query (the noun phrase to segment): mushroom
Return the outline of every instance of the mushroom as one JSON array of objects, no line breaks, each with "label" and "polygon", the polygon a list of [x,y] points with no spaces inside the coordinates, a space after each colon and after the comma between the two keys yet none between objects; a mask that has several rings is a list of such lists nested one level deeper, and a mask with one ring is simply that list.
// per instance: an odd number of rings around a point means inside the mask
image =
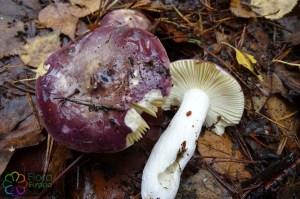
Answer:
[{"label": "mushroom", "polygon": [[85,36],[80,40],[70,44],[49,56],[44,65],[49,70],[37,78],[36,90],[38,110],[43,124],[48,133],[58,142],[72,149],[85,152],[114,152],[122,150],[130,146],[141,138],[149,126],[139,114],[145,112],[155,116],[157,109],[164,101],[164,97],[168,95],[171,85],[171,81],[169,73],[169,59],[161,41],[146,29],[150,23],[146,17],[137,11],[122,9],[112,12],[104,17],[100,27]]},{"label": "mushroom", "polygon": [[224,134],[224,128],[231,125],[238,124],[243,113],[244,105],[244,98],[242,90],[237,81],[229,74],[213,63],[193,59],[189,60],[181,60],[171,63],[170,67],[170,71],[173,82],[173,86],[171,89],[170,94],[163,108],[168,109],[172,106],[181,104],[178,110],[167,128],[163,133],[154,147],[147,162],[143,171],[142,182],[142,189],[141,193],[143,199],[157,199],[155,198],[168,199],[175,198],[179,186],[181,173],[195,151],[196,145],[203,123],[207,127],[211,127],[213,131],[219,135]]}]

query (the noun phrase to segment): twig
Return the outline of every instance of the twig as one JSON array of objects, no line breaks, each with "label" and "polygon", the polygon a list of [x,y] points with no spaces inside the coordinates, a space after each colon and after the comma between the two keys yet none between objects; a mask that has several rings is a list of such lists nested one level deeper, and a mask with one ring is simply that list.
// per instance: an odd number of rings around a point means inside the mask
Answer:
[{"label": "twig", "polygon": [[49,190],[54,185],[64,176],[80,161],[82,160],[85,155],[83,152],[79,157],[70,164],[62,173],[53,180],[52,185],[51,187],[48,187],[41,192],[35,199],[39,199],[43,197]]}]

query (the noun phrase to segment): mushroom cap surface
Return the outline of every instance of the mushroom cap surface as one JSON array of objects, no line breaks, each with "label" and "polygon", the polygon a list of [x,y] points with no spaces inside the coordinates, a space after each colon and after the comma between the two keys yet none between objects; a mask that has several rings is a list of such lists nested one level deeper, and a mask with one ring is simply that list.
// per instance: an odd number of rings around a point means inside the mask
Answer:
[{"label": "mushroom cap surface", "polygon": [[209,109],[206,117],[205,124],[206,127],[211,127],[213,132],[219,135],[223,135],[225,127],[238,124],[242,116],[244,108],[244,97],[242,89],[236,79],[231,76],[231,75],[215,64],[211,62],[193,59],[186,59],[173,62],[170,65],[170,73],[172,77],[173,85],[171,89],[170,94],[162,108],[168,110],[173,106],[180,106],[183,97],[185,92],[193,88],[197,88],[203,90],[208,95],[210,100]]},{"label": "mushroom cap surface", "polygon": [[125,26],[133,28],[141,28],[147,30],[148,30],[151,25],[151,23],[146,17],[146,16],[139,12],[135,10],[127,9],[118,9],[110,12],[104,16],[100,23],[100,26],[103,27],[109,26],[116,27]]},{"label": "mushroom cap surface", "polygon": [[168,96],[171,85],[170,75],[168,71],[169,61],[166,51],[158,39],[146,30],[139,28],[130,28],[126,26],[114,27],[109,26],[96,29],[80,40],[70,44],[49,56],[45,63],[50,69],[37,79],[36,91],[38,110],[43,124],[49,134],[57,141],[72,149],[85,152],[114,152],[122,150],[131,145],[140,138],[148,126],[138,113],[143,110],[137,110],[132,106],[143,107],[147,110],[161,104],[164,96]]}]

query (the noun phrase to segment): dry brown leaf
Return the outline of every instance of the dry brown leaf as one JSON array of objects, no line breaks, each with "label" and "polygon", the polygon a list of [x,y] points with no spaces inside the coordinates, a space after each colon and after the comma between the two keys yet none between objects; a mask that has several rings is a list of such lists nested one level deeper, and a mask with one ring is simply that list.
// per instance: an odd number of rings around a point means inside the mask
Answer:
[{"label": "dry brown leaf", "polygon": [[68,36],[72,39],[76,38],[75,37],[75,32],[77,23],[79,18],[82,17],[86,16],[90,12],[85,8],[81,8],[77,6],[69,4],[70,3],[54,3],[56,4],[51,4],[46,7],[42,10],[40,11],[39,16],[39,21],[47,27],[52,28],[55,32],[60,33],[66,34]]},{"label": "dry brown leaf", "polygon": [[275,72],[279,78],[280,78],[283,83],[289,89],[289,94],[294,95],[300,95],[300,73],[298,69],[297,71],[295,66],[294,69],[289,70],[285,65],[280,64],[276,64],[275,67]]},{"label": "dry brown leaf", "polygon": [[17,36],[19,31],[20,32],[24,32],[24,23],[18,20],[15,20],[11,18],[0,17],[0,59],[4,56],[14,55],[17,54],[20,48],[23,44],[23,42]]},{"label": "dry brown leaf", "polygon": [[3,109],[0,110],[0,150],[6,150],[13,151],[16,149],[35,145],[39,143],[44,140],[44,136],[40,133],[41,131],[32,111],[30,110],[29,103],[25,97],[20,97],[22,98],[17,98],[11,99],[8,103],[4,105]]},{"label": "dry brown leaf", "polygon": [[[257,41],[257,45],[261,46],[264,51],[266,51],[269,45],[270,41],[269,36],[267,34],[262,28],[258,27],[257,28],[257,24],[254,25],[255,27],[256,25],[254,33],[253,31],[252,34],[256,40]],[[259,48],[258,50],[260,50]]]},{"label": "dry brown leaf", "polygon": [[263,16],[268,19],[272,19],[273,20],[282,18],[285,14],[289,13],[296,5],[298,0],[251,0],[252,10],[262,16]]},{"label": "dry brown leaf", "polygon": [[60,43],[59,36],[54,33],[46,35],[42,36],[37,36],[32,39],[29,39],[20,52],[19,55],[24,63],[27,65],[34,66],[32,67],[38,68],[39,65],[44,62],[48,55],[56,50],[60,48]]},{"label": "dry brown leaf", "polygon": [[97,196],[97,198],[125,198],[126,193],[121,189],[119,188],[123,185],[121,185],[122,178],[127,179],[127,181],[131,181],[130,180],[129,176],[124,177],[123,175],[116,175],[108,179],[105,179],[105,178],[101,171],[97,170],[92,170],[90,174],[92,178],[91,177],[93,186],[94,184],[95,189],[95,193]]},{"label": "dry brown leaf", "polygon": [[216,37],[217,43],[226,42],[231,38],[231,35],[229,35],[219,31],[215,31],[215,35]]},{"label": "dry brown leaf", "polygon": [[7,104],[3,104],[3,108],[1,109],[0,110],[0,137],[2,137],[10,132],[15,128],[16,128],[20,121],[24,120],[26,118],[33,113],[31,111],[28,103],[27,98],[23,97],[21,98],[15,98],[10,100]]},{"label": "dry brown leaf", "polygon": [[103,1],[101,0],[70,0],[71,3],[74,4],[78,5],[82,7],[86,7],[89,11],[91,13],[92,13],[98,10],[100,5],[100,1]]},{"label": "dry brown leaf", "polygon": [[54,145],[51,155],[51,160],[48,167],[49,168],[47,172],[52,174],[53,179],[57,178],[61,173],[61,172],[65,166],[66,161],[69,157],[70,159],[70,152],[71,150],[67,148],[62,145]]},{"label": "dry brown leaf", "polygon": [[249,107],[253,107],[255,111],[258,111],[259,112],[263,106],[264,106],[266,101],[267,101],[267,96],[252,96],[251,99],[246,99],[246,105]]},{"label": "dry brown leaf", "polygon": [[295,46],[300,44],[300,28],[297,28],[296,30],[291,33],[291,34],[286,37],[286,42],[288,42]]},{"label": "dry brown leaf", "polygon": [[177,30],[170,25],[166,24],[164,24],[164,28],[165,28],[167,33],[170,34],[174,41],[178,43],[185,42],[187,42],[188,38],[189,39],[186,33],[182,32],[178,30]]},{"label": "dry brown leaf", "polygon": [[14,153],[15,152],[13,152],[6,150],[0,150],[0,163],[1,161],[0,168],[0,175],[2,175],[2,174],[6,168],[11,158]]},{"label": "dry brown leaf", "polygon": [[278,77],[276,73],[272,73],[271,76],[271,81],[268,82],[271,84],[271,94],[275,94],[278,93],[287,98],[288,96],[288,89],[285,87],[284,86],[282,82],[279,77]]},{"label": "dry brown leaf", "polygon": [[255,18],[256,16],[256,14],[254,12],[243,7],[243,5],[241,5],[240,0],[231,0],[230,5],[230,9],[233,14],[239,17],[246,18]]},{"label": "dry brown leaf", "polygon": [[201,199],[218,198],[227,199],[232,198],[231,195],[225,187],[219,183],[217,179],[209,172],[205,170],[201,169],[195,174],[191,176],[187,179],[186,180],[182,180],[176,199],[188,198]]},{"label": "dry brown leaf", "polygon": [[285,127],[289,129],[290,130],[287,130],[279,126],[277,127],[281,129],[282,134],[280,140],[280,144],[277,151],[278,154],[282,154],[281,153],[286,144],[288,148],[292,150],[300,147],[300,143],[297,137],[297,131],[300,127],[300,123],[298,119],[296,118],[296,114],[298,110],[297,107],[291,106],[291,104],[275,95],[272,95],[268,100],[266,104],[268,109],[269,114],[271,118],[272,119]]},{"label": "dry brown leaf", "polygon": [[[223,136],[219,136],[212,132],[206,131],[204,135],[199,138],[198,143],[198,150],[201,156],[218,157],[215,161],[217,161],[221,158],[227,158],[221,160],[224,162],[217,162],[213,163],[213,167],[220,173],[225,173],[230,176],[232,180],[239,181],[239,182],[251,177],[251,175],[245,168],[245,163],[240,163],[234,160],[230,161],[230,158],[234,159],[245,160],[241,152],[237,150],[233,150],[233,143],[230,138],[228,134],[224,134]],[[211,161],[213,158],[205,158],[206,161]]]}]

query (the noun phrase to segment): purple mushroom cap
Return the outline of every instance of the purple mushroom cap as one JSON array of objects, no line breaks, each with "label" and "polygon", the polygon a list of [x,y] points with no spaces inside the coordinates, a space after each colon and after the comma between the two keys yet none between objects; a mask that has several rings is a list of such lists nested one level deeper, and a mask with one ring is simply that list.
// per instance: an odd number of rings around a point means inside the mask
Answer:
[{"label": "purple mushroom cap", "polygon": [[171,85],[171,81],[169,73],[169,60],[166,51],[159,40],[145,29],[123,25],[118,27],[110,26],[102,26],[87,35],[79,41],[72,43],[49,56],[44,65],[49,67],[48,71],[37,79],[37,85],[36,90],[38,110],[43,124],[49,134],[57,141],[72,149],[87,152],[114,152],[122,150],[129,146],[126,139],[128,134],[132,133],[132,129],[125,123],[125,117],[128,111],[132,108],[132,104],[140,102],[150,90],[159,90],[162,96],[168,96]]}]

